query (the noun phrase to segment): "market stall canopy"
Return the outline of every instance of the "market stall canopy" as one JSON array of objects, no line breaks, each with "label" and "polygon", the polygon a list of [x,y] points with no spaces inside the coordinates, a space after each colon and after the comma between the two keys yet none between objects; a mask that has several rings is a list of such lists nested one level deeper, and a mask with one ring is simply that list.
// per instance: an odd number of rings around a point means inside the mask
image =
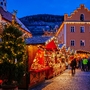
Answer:
[{"label": "market stall canopy", "polygon": [[44,36],[34,36],[36,37],[27,38],[25,41],[27,45],[32,44],[45,44],[46,41],[52,38],[50,37],[46,36],[48,37]]},{"label": "market stall canopy", "polygon": [[58,45],[60,49],[66,46],[64,45],[66,44],[60,44]]},{"label": "market stall canopy", "polygon": [[48,50],[52,50],[55,49],[53,50],[57,49],[57,47],[54,41],[54,40],[51,41],[44,47]]},{"label": "market stall canopy", "polygon": [[44,36],[34,36],[36,37],[27,38],[25,41],[27,45],[33,44],[32,45],[38,44],[42,44],[45,45],[45,49],[50,50],[57,49],[58,47],[57,48],[55,37],[47,36],[48,37]]},{"label": "market stall canopy", "polygon": [[77,50],[76,53],[83,53],[90,54],[90,52],[88,51],[81,50]]}]

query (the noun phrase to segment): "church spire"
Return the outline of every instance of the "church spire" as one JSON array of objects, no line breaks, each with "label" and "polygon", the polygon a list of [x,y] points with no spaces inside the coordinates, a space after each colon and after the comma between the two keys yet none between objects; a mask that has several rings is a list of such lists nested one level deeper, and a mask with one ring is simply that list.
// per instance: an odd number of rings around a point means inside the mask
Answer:
[{"label": "church spire", "polygon": [[0,0],[0,7],[2,7],[6,12],[7,10],[6,8],[7,6],[6,0]]}]

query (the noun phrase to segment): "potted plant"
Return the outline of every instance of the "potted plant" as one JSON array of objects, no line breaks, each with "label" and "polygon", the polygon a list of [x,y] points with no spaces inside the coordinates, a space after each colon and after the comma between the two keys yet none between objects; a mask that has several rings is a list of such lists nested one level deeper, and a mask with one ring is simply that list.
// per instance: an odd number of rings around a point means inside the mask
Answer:
[{"label": "potted plant", "polygon": [[26,40],[22,37],[23,33],[19,30],[20,29],[12,25],[8,25],[10,26],[6,26],[4,29],[2,34],[1,35],[0,50],[0,79],[3,80],[2,87],[8,88],[7,87],[11,88],[10,87],[12,88],[18,86],[19,83],[20,85],[20,80],[21,82],[23,76],[26,72],[26,64],[27,56],[26,49],[26,45],[24,40]]}]

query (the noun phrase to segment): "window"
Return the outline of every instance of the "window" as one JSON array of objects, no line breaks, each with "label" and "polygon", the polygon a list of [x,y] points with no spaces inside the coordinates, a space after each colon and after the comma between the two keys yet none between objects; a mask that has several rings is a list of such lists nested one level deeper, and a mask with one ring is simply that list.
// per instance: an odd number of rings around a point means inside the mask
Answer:
[{"label": "window", "polygon": [[4,3],[4,6],[6,6],[6,3]]},{"label": "window", "polygon": [[81,40],[80,42],[80,46],[85,46],[85,40]]},{"label": "window", "polygon": [[71,46],[75,46],[75,41],[73,40],[71,40]]},{"label": "window", "polygon": [[3,2],[1,2],[1,5],[3,5]]},{"label": "window", "polygon": [[80,28],[80,32],[83,33],[85,32],[84,27],[82,25]]},{"label": "window", "polygon": [[84,21],[84,15],[82,13],[80,16],[80,20],[83,21]]},{"label": "window", "polygon": [[75,27],[73,26],[71,26],[71,32],[75,32]]}]

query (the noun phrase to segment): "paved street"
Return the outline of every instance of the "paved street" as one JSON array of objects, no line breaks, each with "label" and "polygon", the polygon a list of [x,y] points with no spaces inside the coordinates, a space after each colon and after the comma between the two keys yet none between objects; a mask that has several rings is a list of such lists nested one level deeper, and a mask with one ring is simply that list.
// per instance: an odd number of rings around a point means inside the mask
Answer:
[{"label": "paved street", "polygon": [[36,87],[32,89],[29,90],[90,90],[90,72],[86,72],[79,70],[81,69],[76,69],[76,73],[75,76],[71,76],[70,71],[69,69],[67,70],[61,74],[56,77],[53,78],[48,80],[44,80],[46,81]]}]

